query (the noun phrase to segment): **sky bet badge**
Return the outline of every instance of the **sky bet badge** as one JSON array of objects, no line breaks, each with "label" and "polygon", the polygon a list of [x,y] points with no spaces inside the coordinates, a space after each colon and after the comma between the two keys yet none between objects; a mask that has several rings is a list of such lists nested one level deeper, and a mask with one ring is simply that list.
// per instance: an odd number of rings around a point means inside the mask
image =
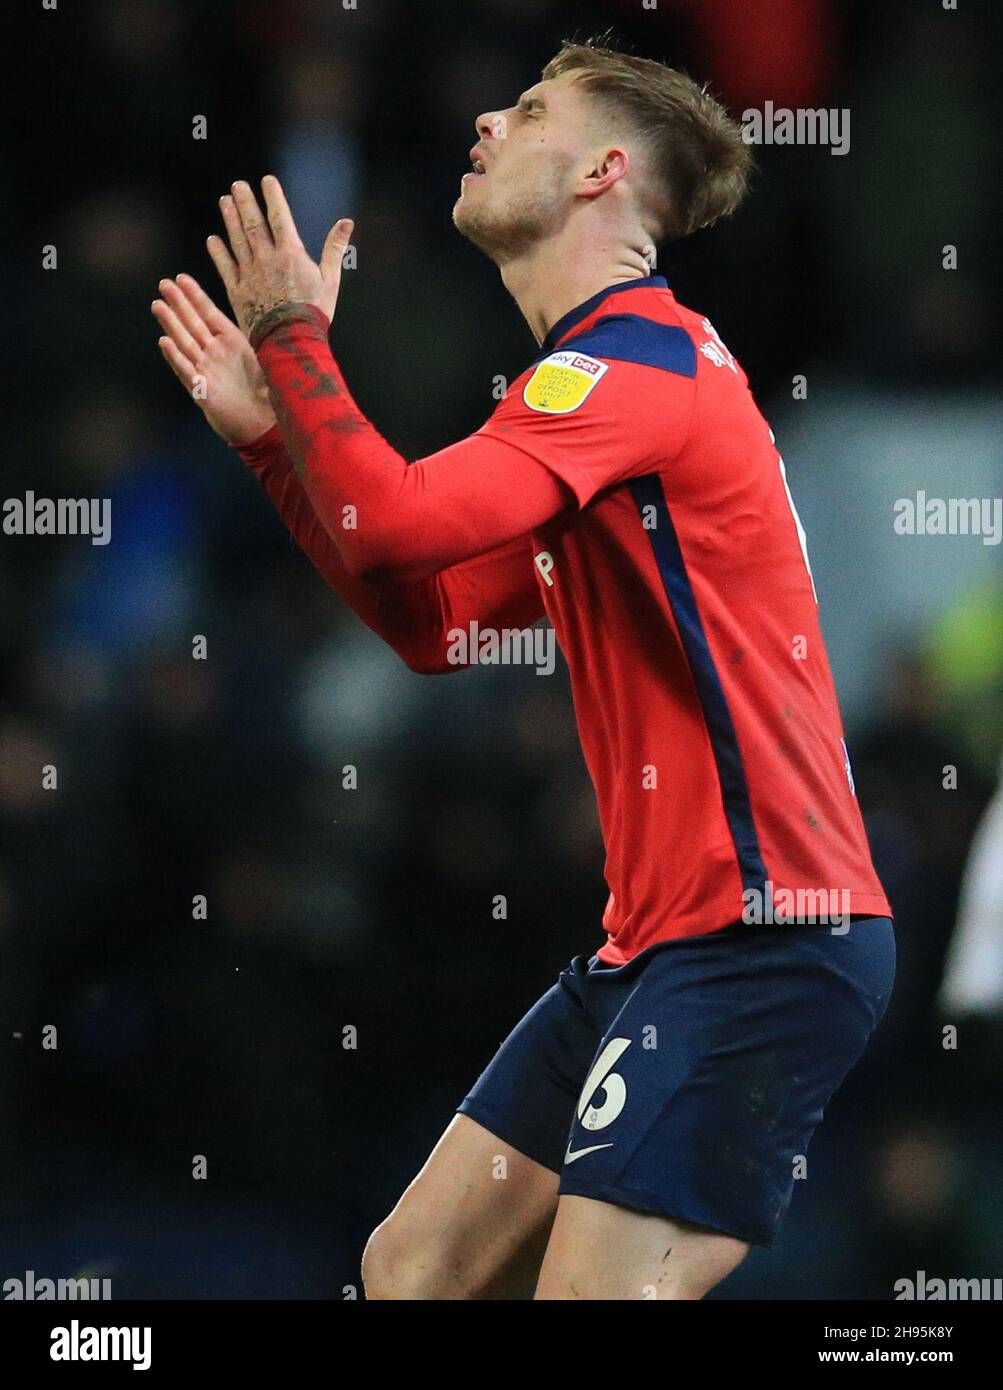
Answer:
[{"label": "sky bet badge", "polygon": [[538,412],[560,414],[569,413],[579,408],[608,369],[608,365],[592,357],[572,351],[559,351],[551,354],[538,364],[524,389],[523,398],[527,406]]}]

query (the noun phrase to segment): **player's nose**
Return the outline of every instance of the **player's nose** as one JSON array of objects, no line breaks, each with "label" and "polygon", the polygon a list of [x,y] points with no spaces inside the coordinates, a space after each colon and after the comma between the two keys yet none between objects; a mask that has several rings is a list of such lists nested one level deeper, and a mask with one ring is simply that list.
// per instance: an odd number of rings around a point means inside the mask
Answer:
[{"label": "player's nose", "polygon": [[474,121],[478,136],[484,139],[493,139],[504,138],[506,122],[504,113],[499,111],[493,111],[479,114]]}]

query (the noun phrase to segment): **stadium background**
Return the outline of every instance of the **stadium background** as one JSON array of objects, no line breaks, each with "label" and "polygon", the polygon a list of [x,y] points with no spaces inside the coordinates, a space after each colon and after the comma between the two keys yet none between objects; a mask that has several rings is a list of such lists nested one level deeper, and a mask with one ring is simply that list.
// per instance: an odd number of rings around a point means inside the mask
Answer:
[{"label": "stadium background", "polygon": [[[449,217],[478,111],[510,104],[565,37],[615,27],[624,44],[708,77],[730,106],[849,107],[850,154],[807,148],[761,149],[754,197],[734,221],[662,255],[681,300],[707,312],[745,367],[778,438],[806,529],[858,785],[879,870],[897,908],[901,976],[889,1019],[810,1150],[810,1173],[775,1252],[754,1254],[716,1297],[889,1297],[896,1277],[999,1275],[1003,1238],[999,1024],[965,1019],[958,1052],[943,1050],[937,996],[968,844],[994,783],[1003,739],[1003,603],[999,551],[971,537],[900,537],[891,528],[896,497],[999,495],[999,278],[990,253],[999,222],[999,118],[989,90],[1000,27],[976,30],[973,5],[717,0],[444,3],[142,0],[99,0],[30,15],[13,131],[20,145],[2,241],[5,495],[111,497],[113,543],[3,536],[0,548],[0,1275],[104,1275],[118,1297],[339,1297],[357,1278],[359,1252],[502,1037],[572,955],[596,947],[604,895],[596,820],[563,678],[510,667],[430,680],[410,674],[333,596],[295,548],[235,456],[211,434],[161,362],[148,306],[161,276],[188,269],[217,293],[203,238],[219,228],[215,200],[234,178],[278,171],[311,248],[340,214],[355,216],[358,268],[347,275],[333,340],[361,406],[410,458],[474,429],[493,408],[493,379],[521,371],[533,346],[493,267],[453,232]],[[58,766],[59,791],[42,791],[39,768]],[[959,269],[941,269],[943,245],[959,246]],[[208,1157],[208,1181],[192,1181],[192,1155]],[[191,659],[193,634],[208,637],[208,661]],[[58,247],[58,270],[41,269],[41,246]],[[359,790],[342,790],[344,765],[359,767]],[[57,1051],[40,1048],[45,1024],[59,1027]],[[208,921],[191,919],[197,893],[208,895]],[[942,789],[944,766],[958,766],[958,790]],[[507,921],[491,916],[496,893],[508,897]]]}]

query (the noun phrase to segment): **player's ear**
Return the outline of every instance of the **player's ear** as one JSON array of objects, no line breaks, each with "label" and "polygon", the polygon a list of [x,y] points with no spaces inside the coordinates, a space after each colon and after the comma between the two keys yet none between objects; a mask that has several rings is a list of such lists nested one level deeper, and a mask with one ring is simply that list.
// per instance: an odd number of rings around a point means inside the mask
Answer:
[{"label": "player's ear", "polygon": [[618,147],[602,149],[596,156],[584,181],[583,196],[594,198],[611,187],[626,175],[629,167],[629,156],[626,151]]}]

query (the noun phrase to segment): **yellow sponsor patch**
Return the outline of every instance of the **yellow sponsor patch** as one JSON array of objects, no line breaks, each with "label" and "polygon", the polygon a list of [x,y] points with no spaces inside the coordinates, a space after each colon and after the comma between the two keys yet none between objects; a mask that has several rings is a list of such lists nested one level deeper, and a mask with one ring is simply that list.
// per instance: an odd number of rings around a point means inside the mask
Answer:
[{"label": "yellow sponsor patch", "polygon": [[609,365],[587,355],[571,351],[559,351],[551,354],[538,365],[524,388],[523,398],[527,406],[538,412],[560,414],[569,413],[579,408],[608,369]]}]

